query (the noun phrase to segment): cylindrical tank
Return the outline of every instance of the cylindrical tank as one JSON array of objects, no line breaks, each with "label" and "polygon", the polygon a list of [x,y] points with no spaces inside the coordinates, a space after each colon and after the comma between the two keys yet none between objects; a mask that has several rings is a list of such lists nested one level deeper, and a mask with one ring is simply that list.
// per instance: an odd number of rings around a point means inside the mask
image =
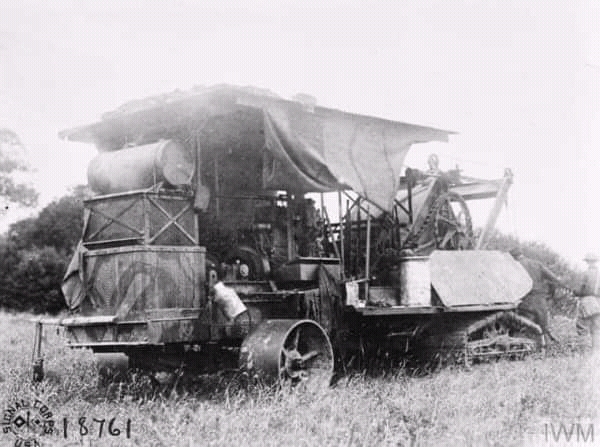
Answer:
[{"label": "cylindrical tank", "polygon": [[425,256],[413,256],[403,258],[400,262],[399,277],[393,282],[400,285],[400,304],[408,306],[431,306],[431,277],[429,265],[429,258]]},{"label": "cylindrical tank", "polygon": [[194,157],[182,144],[172,140],[162,140],[155,143],[125,148],[120,150],[100,153],[90,162],[88,169],[88,183],[93,191],[100,194],[108,194],[148,188],[161,181],[173,186],[180,186],[190,184],[194,171]]}]

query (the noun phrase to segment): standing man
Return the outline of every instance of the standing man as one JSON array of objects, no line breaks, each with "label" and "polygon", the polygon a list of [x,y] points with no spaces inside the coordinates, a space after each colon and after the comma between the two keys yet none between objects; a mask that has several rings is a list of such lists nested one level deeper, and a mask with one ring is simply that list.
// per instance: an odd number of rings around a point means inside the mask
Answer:
[{"label": "standing man", "polygon": [[518,313],[530,319],[541,327],[544,334],[554,342],[558,341],[554,335],[550,332],[548,325],[548,306],[547,299],[552,295],[551,288],[554,284],[562,287],[566,287],[559,278],[555,275],[545,266],[541,262],[525,257],[520,249],[517,247],[510,250],[510,254],[525,268],[532,280],[533,284],[531,291],[523,298],[517,309]]},{"label": "standing man", "polygon": [[588,266],[581,289],[578,294],[580,298],[578,314],[577,328],[579,332],[587,326],[591,332],[592,340],[592,349],[594,353],[600,353],[600,273],[596,264],[599,258],[596,255],[589,253],[584,259]]}]

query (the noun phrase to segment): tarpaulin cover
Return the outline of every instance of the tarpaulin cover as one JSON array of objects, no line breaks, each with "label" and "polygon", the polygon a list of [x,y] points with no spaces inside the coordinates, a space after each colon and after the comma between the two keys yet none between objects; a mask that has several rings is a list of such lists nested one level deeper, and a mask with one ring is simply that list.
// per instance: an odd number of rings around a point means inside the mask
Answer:
[{"label": "tarpaulin cover", "polygon": [[101,150],[114,150],[134,141],[155,138],[172,138],[175,133],[187,132],[189,139],[202,130],[207,119],[212,116],[231,114],[250,109],[262,111],[266,152],[258,147],[256,156],[262,158],[264,188],[282,189],[303,193],[350,188],[385,210],[391,209],[403,163],[412,143],[435,141],[446,141],[451,132],[344,112],[322,107],[307,107],[299,102],[283,100],[268,92],[256,89],[227,86],[209,88],[197,88],[187,92],[179,92],[129,103],[104,116],[102,122],[62,132],[61,136],[72,140],[95,142]]},{"label": "tarpaulin cover", "polygon": [[264,113],[265,143],[268,150],[263,163],[263,178],[265,187],[273,189],[286,189],[305,192],[328,191],[350,188],[385,210],[391,209],[405,157],[413,143],[433,141],[447,141],[449,132],[429,128],[347,113],[336,110],[317,107],[307,111],[300,103],[269,99],[261,103]]},{"label": "tarpaulin cover", "polygon": [[[81,268],[82,264],[83,255],[86,251],[81,242],[80,242],[68,266],[63,279],[63,283],[61,287],[67,306],[70,310],[78,309],[85,296],[83,269]],[[89,215],[89,213],[84,214]]]}]

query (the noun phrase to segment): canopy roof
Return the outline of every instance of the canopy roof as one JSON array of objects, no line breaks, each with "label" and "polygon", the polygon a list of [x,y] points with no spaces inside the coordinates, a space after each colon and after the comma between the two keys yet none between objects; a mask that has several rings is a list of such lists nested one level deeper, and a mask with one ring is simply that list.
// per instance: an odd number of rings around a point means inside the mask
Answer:
[{"label": "canopy roof", "polygon": [[165,95],[128,102],[112,112],[105,113],[100,122],[59,132],[59,136],[68,140],[95,143],[100,151],[117,150],[128,144],[139,144],[179,134],[192,143],[210,119],[247,113],[261,113],[263,120],[253,120],[263,128],[265,152],[262,147],[256,148],[256,156],[262,158],[264,188],[289,190],[297,192],[323,192],[349,188],[385,210],[391,209],[405,157],[412,144],[433,141],[446,141],[453,132],[398,122],[285,100],[268,91],[254,88],[222,85],[208,88],[195,88],[186,92],[177,91]]}]

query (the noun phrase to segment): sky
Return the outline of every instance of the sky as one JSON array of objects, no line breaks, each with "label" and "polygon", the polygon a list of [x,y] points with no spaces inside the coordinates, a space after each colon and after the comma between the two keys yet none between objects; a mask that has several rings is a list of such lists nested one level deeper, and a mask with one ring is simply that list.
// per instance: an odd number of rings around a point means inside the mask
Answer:
[{"label": "sky", "polygon": [[[600,6],[596,0],[555,1],[387,1],[202,1],[26,1],[6,0],[0,5],[0,126],[16,131],[26,146],[34,184],[40,191],[41,206],[66,193],[68,187],[86,182],[86,168],[96,148],[58,140],[59,130],[97,121],[102,114],[130,100],[200,85],[229,84],[258,86],[288,99],[300,92],[316,97],[319,105],[406,122],[456,131],[449,142],[413,146],[406,163],[425,170],[427,155],[436,151],[443,169],[459,166],[467,175],[498,179],[508,167],[515,173],[507,207],[498,220],[499,229],[523,239],[544,242],[574,264],[590,251],[600,254],[599,205],[600,171]],[[29,212],[11,210],[0,218],[0,229]],[[476,210],[475,223],[485,224],[485,215]]]}]

